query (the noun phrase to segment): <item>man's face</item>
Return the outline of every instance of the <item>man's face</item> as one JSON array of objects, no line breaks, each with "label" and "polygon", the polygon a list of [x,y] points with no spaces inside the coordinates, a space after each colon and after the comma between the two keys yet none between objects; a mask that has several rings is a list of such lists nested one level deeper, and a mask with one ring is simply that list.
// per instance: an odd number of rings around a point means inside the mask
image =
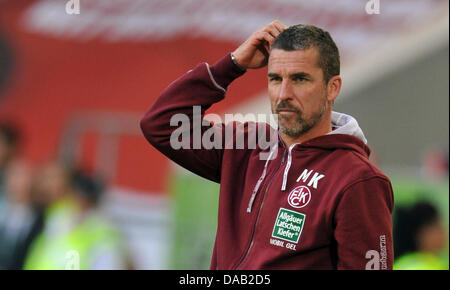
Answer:
[{"label": "man's face", "polygon": [[306,50],[286,51],[279,49],[272,50],[269,57],[268,68],[268,91],[271,103],[272,113],[278,115],[278,121],[281,132],[291,137],[298,137],[309,131],[312,128],[321,120],[327,108],[327,87],[323,78],[323,71],[318,65],[318,58],[319,54],[316,48],[313,47]]}]

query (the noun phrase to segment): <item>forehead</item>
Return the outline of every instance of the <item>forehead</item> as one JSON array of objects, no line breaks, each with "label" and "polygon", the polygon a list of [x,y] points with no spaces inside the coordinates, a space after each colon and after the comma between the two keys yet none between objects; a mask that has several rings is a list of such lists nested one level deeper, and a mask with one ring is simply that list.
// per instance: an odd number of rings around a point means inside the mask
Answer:
[{"label": "forehead", "polygon": [[287,73],[306,72],[313,73],[321,69],[318,65],[318,58],[319,54],[317,49],[315,47],[311,47],[311,48],[304,50],[287,51],[279,49],[275,49],[271,51],[269,58],[268,65],[268,73]]}]

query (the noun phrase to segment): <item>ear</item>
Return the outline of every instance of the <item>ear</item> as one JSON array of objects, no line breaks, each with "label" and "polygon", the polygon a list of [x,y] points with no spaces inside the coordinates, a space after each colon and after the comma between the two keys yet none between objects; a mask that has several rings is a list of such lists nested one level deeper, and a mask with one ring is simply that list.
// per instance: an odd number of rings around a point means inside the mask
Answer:
[{"label": "ear", "polygon": [[327,100],[330,102],[334,102],[334,101],[337,97],[340,91],[342,83],[342,80],[340,76],[338,74],[337,76],[333,76],[328,82],[327,87]]}]

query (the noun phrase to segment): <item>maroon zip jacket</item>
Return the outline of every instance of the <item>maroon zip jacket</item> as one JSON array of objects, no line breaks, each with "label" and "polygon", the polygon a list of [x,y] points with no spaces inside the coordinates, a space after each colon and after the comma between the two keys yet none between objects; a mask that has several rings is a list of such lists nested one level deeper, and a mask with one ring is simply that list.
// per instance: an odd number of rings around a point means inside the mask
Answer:
[{"label": "maroon zip jacket", "polygon": [[[235,122],[226,125],[204,121],[200,131],[195,132],[193,124],[202,117],[211,105],[222,100],[229,84],[243,73],[227,55],[211,67],[206,63],[202,63],[169,85],[144,116],[140,124],[146,139],[163,154],[183,167],[203,177],[221,184],[219,201],[218,226],[210,269],[392,269],[393,259],[392,230],[391,214],[393,209],[393,192],[389,179],[368,160],[370,150],[365,144],[365,139],[355,120],[350,116],[333,112],[333,132],[287,148],[278,137],[278,147],[250,149],[246,140],[243,149],[227,146],[207,148],[195,141],[201,135],[214,131],[222,134],[222,143],[228,126],[232,126],[234,136],[245,136],[244,140],[262,137],[255,129],[263,126],[269,135],[275,131],[264,123],[257,123],[258,127]],[[189,142],[179,149],[173,149],[170,142],[172,133],[180,127],[170,125],[171,118],[180,113],[186,115],[190,125],[178,132],[188,133]],[[261,160],[260,153],[270,153],[272,158],[267,160]],[[195,116],[193,106],[202,106]]]}]

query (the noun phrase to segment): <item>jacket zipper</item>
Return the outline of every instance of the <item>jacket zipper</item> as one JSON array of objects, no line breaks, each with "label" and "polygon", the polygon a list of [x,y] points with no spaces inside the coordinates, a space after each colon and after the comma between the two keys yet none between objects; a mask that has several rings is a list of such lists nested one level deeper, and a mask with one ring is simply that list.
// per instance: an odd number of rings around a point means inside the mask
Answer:
[{"label": "jacket zipper", "polygon": [[292,160],[292,150],[295,146],[296,145],[300,143],[293,143],[295,144],[291,144],[288,150],[288,158],[286,166],[284,172],[283,177],[283,181],[281,191],[285,191],[287,183],[287,179],[289,171],[291,166]]},{"label": "jacket zipper", "polygon": [[266,194],[271,183],[275,175],[277,174],[284,163],[285,158],[286,154],[286,149],[283,154],[283,157],[279,167],[271,176],[271,177],[265,188],[265,189],[262,201],[258,211],[258,214],[256,220],[254,224],[251,238],[251,242],[244,256],[234,269],[236,270],[241,266],[248,256],[251,249],[254,243],[254,236],[256,231],[256,227],[258,223],[260,215],[265,199]]}]

